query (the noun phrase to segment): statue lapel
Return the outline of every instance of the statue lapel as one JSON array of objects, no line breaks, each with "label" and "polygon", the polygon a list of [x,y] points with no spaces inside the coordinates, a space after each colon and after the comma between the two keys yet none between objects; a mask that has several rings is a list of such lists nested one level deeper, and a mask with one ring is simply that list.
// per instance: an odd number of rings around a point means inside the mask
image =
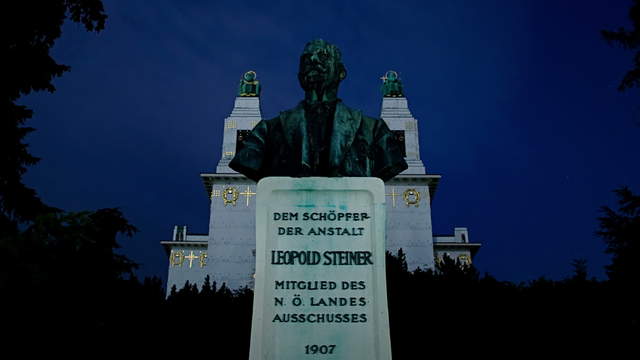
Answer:
[{"label": "statue lapel", "polygon": [[280,113],[280,119],[286,141],[287,141],[293,151],[301,151],[301,166],[310,168],[309,151],[309,145],[307,136],[306,121],[304,114],[304,108],[302,102],[299,105],[292,109]]},{"label": "statue lapel", "polygon": [[340,168],[348,151],[352,144],[360,125],[362,119],[362,115],[359,111],[350,109],[341,102],[337,102],[334,119],[333,130],[331,137],[329,160],[330,167],[336,171]]}]

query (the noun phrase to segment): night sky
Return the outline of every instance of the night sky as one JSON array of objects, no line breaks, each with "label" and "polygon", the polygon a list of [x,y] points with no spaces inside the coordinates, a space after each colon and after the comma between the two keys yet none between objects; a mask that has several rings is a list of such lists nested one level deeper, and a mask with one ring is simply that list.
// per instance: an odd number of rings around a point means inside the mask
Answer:
[{"label": "night sky", "polygon": [[468,226],[471,241],[483,243],[475,261],[477,268],[502,280],[525,281],[542,276],[558,279],[571,275],[571,260],[586,258],[591,276],[605,277],[603,268],[609,261],[602,240],[595,235],[599,206],[616,204],[612,190],[626,184],[639,193],[640,89],[620,93],[615,89],[625,72],[631,68],[633,53],[607,45],[598,31],[630,26],[628,11],[631,1],[324,1],[255,2],[229,1],[104,1],[108,19],[105,30],[97,35],[68,22],[52,53],[56,60],[73,68],[54,83],[58,92],[33,94],[20,100],[36,112],[28,124],[38,130],[27,138],[31,152],[43,160],[29,170],[24,180],[49,204],[72,212],[118,206],[140,231],[131,239],[122,238],[123,253],[142,265],[139,276],[157,275],[166,278],[168,261],[159,241],[170,240],[174,224],[187,224],[190,232],[207,233],[210,204],[199,174],[214,171],[221,154],[223,120],[231,112],[239,79],[246,70],[255,70],[263,87],[261,100],[263,117],[268,118],[296,105],[303,96],[296,77],[298,58],[306,42],[319,37],[340,46],[348,74],[338,93],[345,103],[375,117],[381,113],[380,78],[389,68],[400,72],[411,111],[420,123],[421,155],[429,173],[443,176],[432,204],[434,234],[452,233],[454,226]]}]

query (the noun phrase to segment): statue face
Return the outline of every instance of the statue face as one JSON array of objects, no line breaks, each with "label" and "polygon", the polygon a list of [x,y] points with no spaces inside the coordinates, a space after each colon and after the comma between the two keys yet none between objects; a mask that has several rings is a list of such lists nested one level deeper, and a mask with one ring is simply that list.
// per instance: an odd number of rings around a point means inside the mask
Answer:
[{"label": "statue face", "polygon": [[386,78],[389,80],[393,81],[397,79],[397,73],[395,71],[391,71],[391,70],[386,73]]},{"label": "statue face", "polygon": [[346,77],[346,72],[343,65],[340,60],[339,50],[334,46],[322,40],[315,40],[307,44],[300,58],[300,64],[298,76],[301,86],[305,91],[314,90],[322,92],[338,86],[339,82]]},{"label": "statue face", "polygon": [[247,81],[253,81],[255,78],[255,72],[251,71],[244,73],[244,79]]}]

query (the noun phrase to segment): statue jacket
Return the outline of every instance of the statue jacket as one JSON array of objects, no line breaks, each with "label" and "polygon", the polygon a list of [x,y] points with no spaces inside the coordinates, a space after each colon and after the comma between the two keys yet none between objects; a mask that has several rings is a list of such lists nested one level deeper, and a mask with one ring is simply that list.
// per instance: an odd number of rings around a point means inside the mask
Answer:
[{"label": "statue jacket", "polygon": [[[365,116],[359,111],[348,107],[339,101],[336,106],[330,141],[327,173],[313,176],[342,177],[377,177],[386,181],[408,168],[398,141],[383,120]],[[260,121],[242,143],[241,147],[228,166],[256,181],[268,176],[281,176],[298,177],[311,176],[310,153],[304,106],[301,102],[297,107],[280,113],[280,115],[272,119]]]}]

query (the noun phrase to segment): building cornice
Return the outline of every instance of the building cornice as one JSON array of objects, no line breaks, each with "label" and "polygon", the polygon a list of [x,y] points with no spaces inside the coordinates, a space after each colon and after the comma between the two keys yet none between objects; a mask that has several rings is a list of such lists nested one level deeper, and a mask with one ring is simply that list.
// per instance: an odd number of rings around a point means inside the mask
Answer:
[{"label": "building cornice", "polygon": [[166,253],[169,254],[172,248],[175,247],[208,247],[208,241],[161,241],[160,243],[163,247],[164,248]]},{"label": "building cornice", "polygon": [[[424,184],[429,188],[430,198],[432,201],[442,175],[430,174],[412,174],[410,175],[398,175],[385,183],[385,185],[393,185],[400,186],[414,184]],[[203,182],[207,195],[210,199],[214,182],[219,181],[240,182],[250,184],[256,184],[254,181],[239,173],[201,173],[200,176]]]},{"label": "building cornice", "polygon": [[433,241],[434,250],[455,249],[466,249],[470,251],[472,256],[476,254],[482,245],[479,243],[471,243],[449,242],[437,242]]}]

